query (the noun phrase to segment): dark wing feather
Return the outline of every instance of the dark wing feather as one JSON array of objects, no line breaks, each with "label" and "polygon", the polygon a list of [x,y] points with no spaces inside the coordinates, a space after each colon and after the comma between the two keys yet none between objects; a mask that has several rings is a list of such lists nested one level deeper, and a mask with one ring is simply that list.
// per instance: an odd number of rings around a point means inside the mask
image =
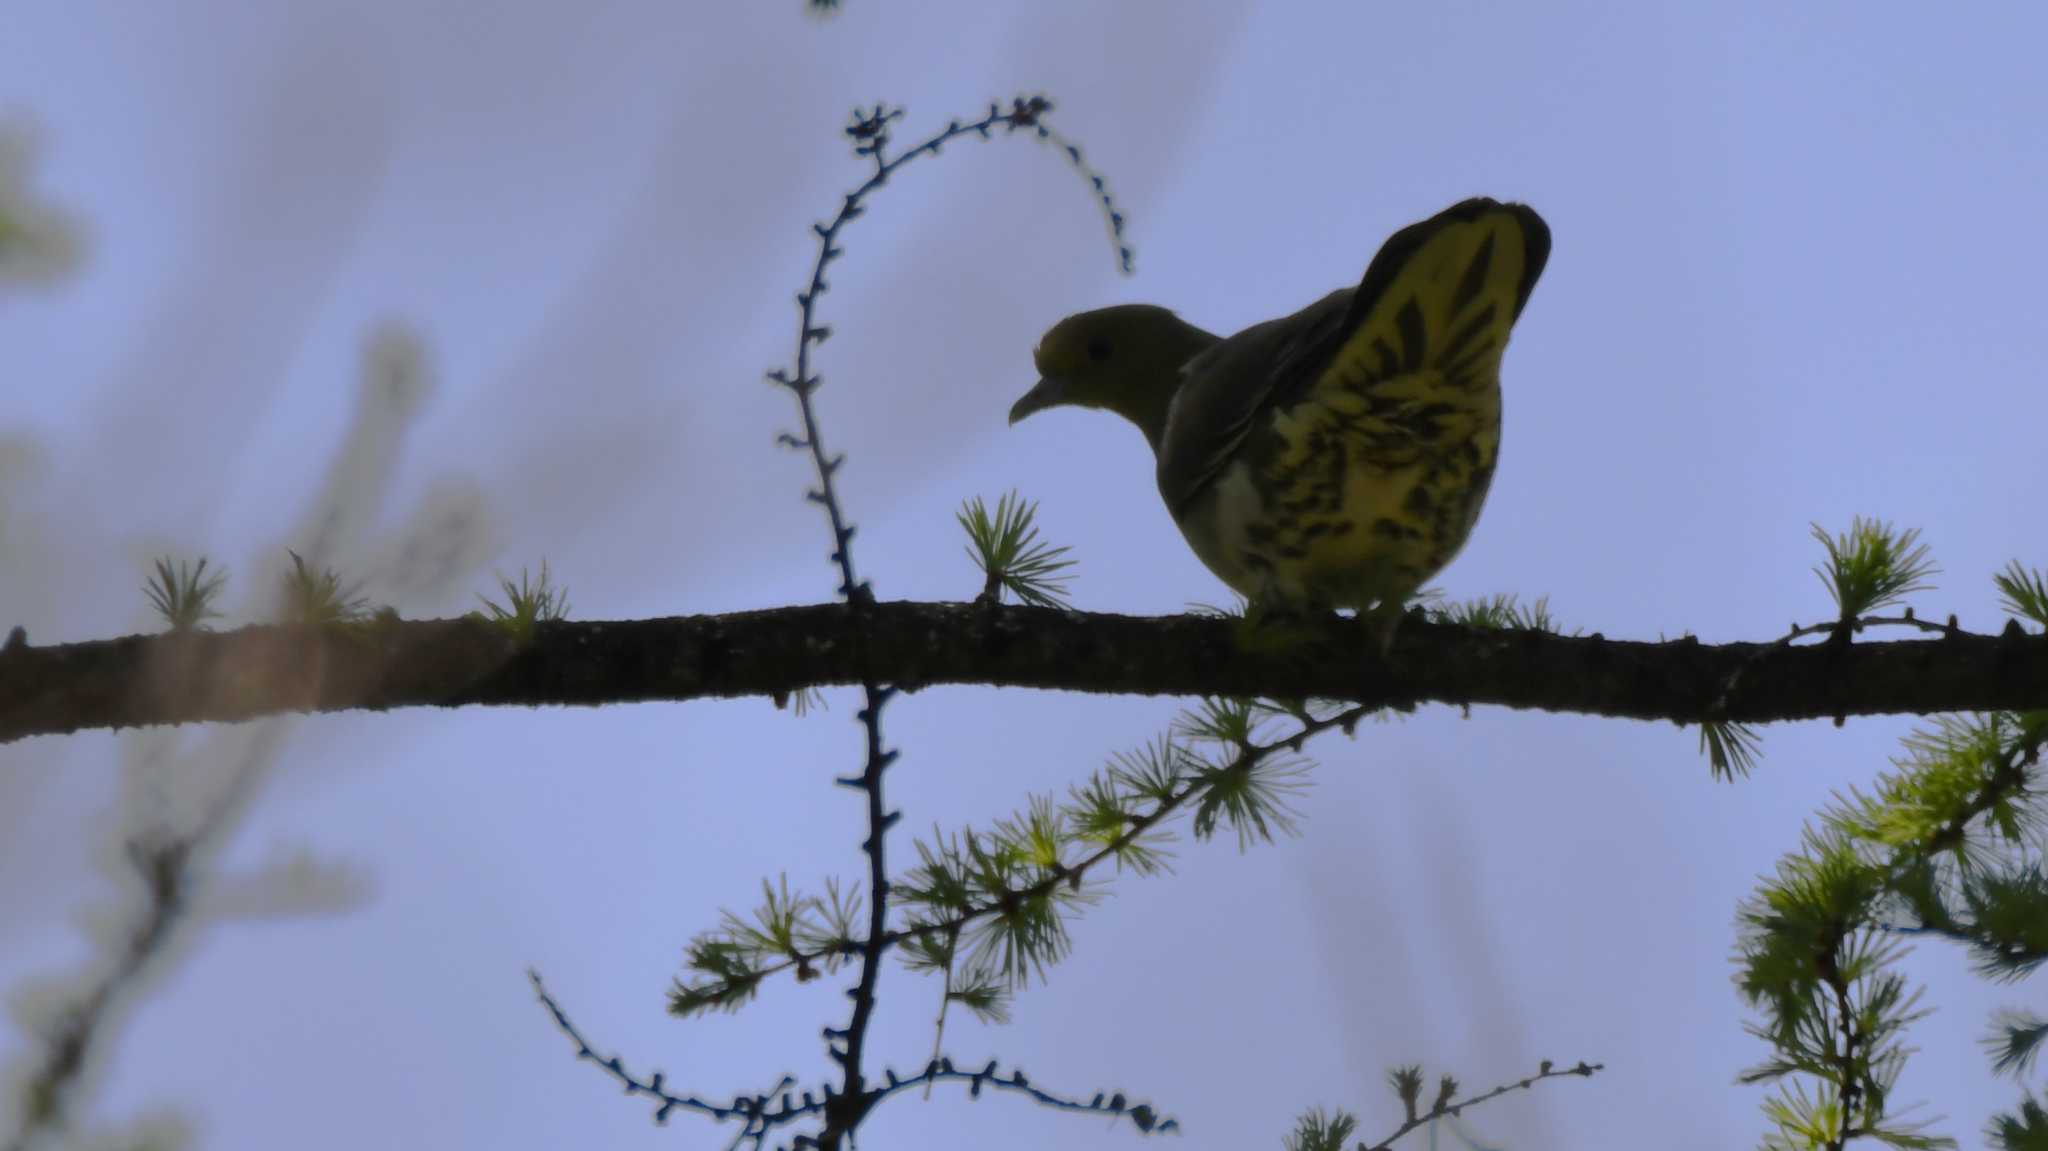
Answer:
[{"label": "dark wing feather", "polygon": [[1353,291],[1344,288],[1293,315],[1255,325],[1210,347],[1183,366],[1183,380],[1173,399],[1158,457],[1158,483],[1170,510],[1178,519],[1188,502],[1213,483],[1241,447],[1257,423],[1270,416],[1275,389],[1296,378],[1314,379],[1340,335]]}]

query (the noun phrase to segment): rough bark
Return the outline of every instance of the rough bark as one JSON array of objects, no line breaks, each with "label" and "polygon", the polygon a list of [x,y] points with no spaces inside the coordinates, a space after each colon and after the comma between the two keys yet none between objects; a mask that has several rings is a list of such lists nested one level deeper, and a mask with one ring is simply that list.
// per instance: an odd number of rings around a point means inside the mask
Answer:
[{"label": "rough bark", "polygon": [[[1386,662],[1362,624],[1335,618],[1298,642],[1247,641],[1237,622],[1205,617],[1138,617],[971,604],[891,602],[869,605],[870,657],[883,679],[909,690],[937,684],[975,684],[1123,694],[1306,697],[1389,704],[1490,705],[1683,722],[1709,719],[1757,722],[1868,714],[2048,708],[2048,638],[2010,628],[1996,637],[1960,632],[1888,642],[1708,645],[1691,639],[1652,643],[1435,625],[1411,616]],[[44,647],[15,643],[0,651],[0,741],[89,729],[249,719],[267,714],[424,706],[583,705],[794,693],[806,687],[857,683],[852,607],[833,604],[707,616],[543,624],[525,646],[496,626],[475,620],[383,621],[320,628],[256,626],[229,632],[165,634]]]}]

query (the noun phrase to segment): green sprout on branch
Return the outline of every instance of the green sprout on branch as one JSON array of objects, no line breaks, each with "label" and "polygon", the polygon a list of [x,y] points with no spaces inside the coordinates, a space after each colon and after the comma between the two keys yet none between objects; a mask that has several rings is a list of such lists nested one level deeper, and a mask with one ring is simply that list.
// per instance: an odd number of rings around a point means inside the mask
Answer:
[{"label": "green sprout on branch", "polygon": [[934,842],[914,841],[921,860],[905,878],[893,885],[914,929],[950,921],[965,924],[966,971],[993,973],[1010,991],[1025,988],[1034,975],[1043,983],[1047,971],[1071,950],[1067,916],[1099,898],[1094,890],[1066,880],[1072,868],[1062,857],[1065,842],[1049,829],[1052,814],[1049,801],[1036,797],[1027,813],[998,822],[994,831],[978,833],[969,828],[958,836],[934,836]]},{"label": "green sprout on branch", "polygon": [[790,692],[779,692],[772,696],[772,703],[779,710],[790,710],[795,717],[801,718],[807,715],[814,709],[828,709],[828,704],[823,692],[814,686],[805,686]]},{"label": "green sprout on branch", "polygon": [[1700,724],[1700,748],[1710,761],[1710,772],[1715,779],[1728,782],[1749,776],[1754,769],[1760,745],[1760,734],[1750,725],[1728,721],[1711,721]]},{"label": "green sprout on branch", "polygon": [[1993,576],[2004,610],[2015,616],[2026,618],[2037,624],[2048,627],[2048,579],[2039,569],[2026,569],[2015,559],[2005,570]]},{"label": "green sprout on branch", "polygon": [[1174,723],[1173,732],[1188,740],[1226,745],[1234,750],[1251,744],[1257,725],[1264,716],[1258,704],[1251,700],[1236,698],[1205,697],[1191,710],[1183,712]]},{"label": "green sprout on branch", "polygon": [[1940,570],[1932,563],[1927,546],[1918,542],[1919,529],[1896,532],[1889,523],[1855,516],[1847,533],[1831,536],[1816,523],[1810,530],[1827,551],[1827,563],[1814,569],[1839,606],[1839,619],[1845,623],[1874,610],[1901,602],[1906,595],[1933,587],[1927,580]]},{"label": "green sprout on branch", "polygon": [[733,1012],[756,995],[761,982],[771,974],[793,968],[799,983],[833,971],[857,948],[853,933],[863,905],[858,889],[843,890],[835,880],[828,880],[824,897],[791,894],[785,874],[774,884],[762,880],[763,899],[750,919],[726,910],[719,927],[692,940],[686,951],[685,965],[702,977],[691,983],[675,980],[669,996],[669,1013],[682,1018],[717,1011]]},{"label": "green sprout on branch", "polygon": [[315,626],[359,622],[366,616],[368,608],[368,599],[356,595],[359,584],[343,589],[339,577],[331,567],[314,573],[298,553],[288,549],[294,568],[284,575],[287,621],[297,624]]},{"label": "green sprout on branch", "polygon": [[1139,877],[1159,874],[1171,869],[1170,832],[1161,827],[1160,810],[1177,801],[1186,782],[1186,752],[1163,737],[1136,750],[1114,753],[1107,768],[1094,772],[1085,783],[1072,788],[1065,812],[1068,829],[1077,841],[1092,852],[1107,852],[1120,871],[1127,869]]},{"label": "green sprout on branch", "polygon": [[[538,582],[530,582],[527,570],[522,568],[520,580],[516,586],[502,574],[498,577],[506,602],[502,605],[479,593],[478,597],[491,623],[498,625],[522,643],[531,640],[537,624],[565,619],[570,608],[566,588],[552,587],[547,561],[543,558]],[[471,612],[473,617],[484,618],[483,613]]]},{"label": "green sprout on branch", "polygon": [[[1548,597],[1544,596],[1525,606],[1510,592],[1456,603],[1425,603],[1425,614],[1432,623],[1458,625],[1485,630],[1528,630],[1557,634],[1560,626],[1548,610]],[[1437,598],[1435,593],[1424,593],[1425,601]]]},{"label": "green sprout on branch", "polygon": [[1024,501],[1014,490],[1000,497],[993,516],[978,495],[963,505],[956,518],[970,538],[969,555],[986,576],[985,585],[976,602],[995,603],[1005,589],[1024,605],[1066,608],[1069,574],[1064,574],[1075,562],[1064,558],[1069,548],[1051,546],[1039,540],[1034,521],[1037,504]]},{"label": "green sprout on branch", "polygon": [[1994,1069],[1997,1073],[2017,1076],[2029,1073],[2033,1061],[2044,1048],[2048,1048],[2048,1020],[2017,1009],[2005,1008],[1994,1015],[1994,1033],[1987,1043],[1994,1056]]},{"label": "green sprout on branch", "polygon": [[1993,1145],[2006,1151],[2031,1151],[2048,1145],[2048,1106],[2030,1096],[2022,1098],[2018,1115],[1996,1115],[1988,1126]]},{"label": "green sprout on branch", "polygon": [[226,582],[226,573],[216,571],[212,576],[206,575],[208,560],[202,556],[195,566],[180,561],[174,571],[169,556],[155,560],[155,578],[144,585],[152,605],[174,632],[190,631],[203,625],[206,620],[221,617],[213,606]]},{"label": "green sprout on branch", "polygon": [[1328,1114],[1320,1107],[1300,1116],[1294,1131],[1283,1139],[1284,1151],[1343,1151],[1352,1140],[1359,1126],[1357,1117],[1341,1110]]}]

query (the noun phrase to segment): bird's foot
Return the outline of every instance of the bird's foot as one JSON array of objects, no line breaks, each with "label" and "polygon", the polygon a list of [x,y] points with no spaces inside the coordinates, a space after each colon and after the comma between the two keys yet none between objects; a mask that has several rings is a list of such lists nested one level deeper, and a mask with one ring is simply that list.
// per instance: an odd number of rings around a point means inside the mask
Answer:
[{"label": "bird's foot", "polygon": [[1396,599],[1381,602],[1368,611],[1362,612],[1360,618],[1367,626],[1375,644],[1376,652],[1380,659],[1391,666],[1394,662],[1392,655],[1395,637],[1400,624],[1406,613],[1405,604]]},{"label": "bird's foot", "polygon": [[1333,613],[1312,606],[1274,601],[1255,601],[1247,606],[1237,625],[1237,644],[1240,649],[1248,653],[1264,655],[1307,653],[1328,634],[1324,626]]}]

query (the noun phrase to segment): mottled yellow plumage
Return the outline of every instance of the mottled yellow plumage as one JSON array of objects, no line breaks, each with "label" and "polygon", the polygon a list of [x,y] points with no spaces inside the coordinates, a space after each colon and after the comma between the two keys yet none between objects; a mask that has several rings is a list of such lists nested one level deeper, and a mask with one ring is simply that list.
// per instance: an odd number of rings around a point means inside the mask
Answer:
[{"label": "mottled yellow plumage", "polygon": [[1336,292],[1300,312],[1220,340],[1161,309],[1128,306],[1071,316],[1046,335],[1036,356],[1044,379],[1013,410],[1012,421],[1047,405],[1073,403],[1117,410],[1142,428],[1156,451],[1161,492],[1193,549],[1219,577],[1257,603],[1394,611],[1463,547],[1490,483],[1501,438],[1500,365],[1510,331],[1547,259],[1550,233],[1539,216],[1525,206],[1471,199],[1389,238],[1356,289]]}]

